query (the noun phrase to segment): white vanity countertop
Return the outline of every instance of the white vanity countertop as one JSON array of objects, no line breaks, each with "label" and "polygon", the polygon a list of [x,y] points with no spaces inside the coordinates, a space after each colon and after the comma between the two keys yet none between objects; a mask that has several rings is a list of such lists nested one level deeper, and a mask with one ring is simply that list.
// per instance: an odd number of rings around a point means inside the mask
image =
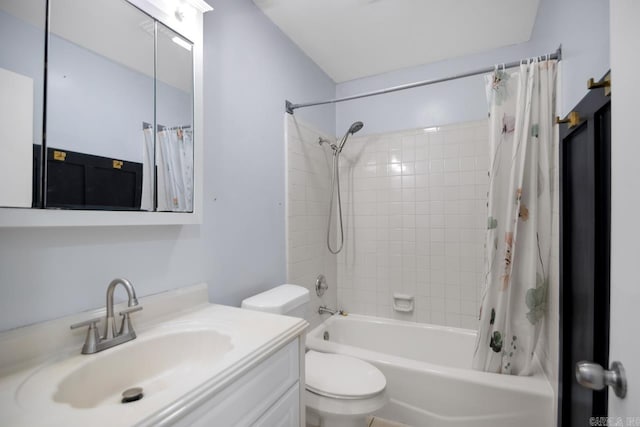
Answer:
[{"label": "white vanity countertop", "polygon": [[[206,285],[197,285],[192,287],[140,299],[144,311],[131,315],[139,338],[93,355],[81,355],[80,351],[86,331],[77,332],[68,330],[70,323],[96,316],[102,311],[95,311],[0,333],[0,425],[17,426],[59,425],[64,426],[156,426],[171,425],[293,339],[303,334],[308,325],[305,320],[207,303]],[[66,378],[80,366],[92,362],[98,362],[109,353],[168,333],[207,329],[229,337],[230,348],[219,356],[215,362],[198,371],[199,378],[189,378],[189,369],[184,375],[185,381],[172,381],[168,385],[157,379],[147,398],[124,405],[114,398],[88,409],[75,408],[68,404],[54,401],[60,378]],[[36,387],[30,379],[36,376],[47,378],[49,373],[58,380],[36,382]]]}]

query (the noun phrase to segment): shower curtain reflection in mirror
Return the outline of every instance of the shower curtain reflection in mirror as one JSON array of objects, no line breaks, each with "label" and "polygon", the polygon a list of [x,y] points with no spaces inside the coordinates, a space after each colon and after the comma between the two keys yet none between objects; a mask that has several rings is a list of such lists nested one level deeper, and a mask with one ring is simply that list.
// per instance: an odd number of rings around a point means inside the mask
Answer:
[{"label": "shower curtain reflection in mirror", "polygon": [[[159,125],[158,128],[156,146],[156,158],[155,162],[157,174],[156,180],[157,186],[157,211],[188,212],[193,211],[193,134],[190,126],[167,127]],[[145,140],[145,164],[154,164],[148,155],[153,156],[151,128],[145,128],[144,132]],[[145,203],[150,203],[153,199],[151,192],[153,186],[150,182],[143,185],[143,209],[145,209]],[[154,174],[145,168],[144,177],[150,180]]]},{"label": "shower curtain reflection in mirror", "polygon": [[141,210],[146,211],[154,211],[154,166],[154,145],[153,126],[148,123],[143,123],[143,170],[141,206]]}]

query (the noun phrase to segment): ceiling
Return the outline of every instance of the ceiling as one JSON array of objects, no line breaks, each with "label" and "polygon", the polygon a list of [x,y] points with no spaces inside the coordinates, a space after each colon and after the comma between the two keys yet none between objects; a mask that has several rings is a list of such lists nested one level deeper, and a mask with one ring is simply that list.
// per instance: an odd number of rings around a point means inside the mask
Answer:
[{"label": "ceiling", "polygon": [[255,4],[314,61],[337,83],[399,69],[480,52],[500,47],[524,42],[530,39],[538,8],[539,0],[254,0]]}]

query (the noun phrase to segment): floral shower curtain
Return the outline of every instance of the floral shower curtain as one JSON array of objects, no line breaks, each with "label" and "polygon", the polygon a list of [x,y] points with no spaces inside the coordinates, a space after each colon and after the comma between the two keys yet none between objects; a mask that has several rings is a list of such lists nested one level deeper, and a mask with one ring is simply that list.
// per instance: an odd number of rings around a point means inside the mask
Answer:
[{"label": "floral shower curtain", "polygon": [[480,313],[480,323],[472,367],[483,371],[519,375],[531,375],[533,355],[545,313],[549,273],[549,261],[551,234],[551,164],[557,61],[532,61],[515,69],[497,70],[491,75],[486,76],[487,94],[489,104],[490,156],[485,282]]}]

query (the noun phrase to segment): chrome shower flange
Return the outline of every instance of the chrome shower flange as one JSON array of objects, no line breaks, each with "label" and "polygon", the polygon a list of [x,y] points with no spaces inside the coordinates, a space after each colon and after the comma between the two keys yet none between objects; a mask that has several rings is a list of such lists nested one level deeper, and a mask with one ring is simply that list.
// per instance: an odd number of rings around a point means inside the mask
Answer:
[{"label": "chrome shower flange", "polygon": [[328,289],[328,285],[326,281],[326,279],[324,275],[320,274],[317,278],[315,288],[317,296],[322,297],[327,289]]}]

